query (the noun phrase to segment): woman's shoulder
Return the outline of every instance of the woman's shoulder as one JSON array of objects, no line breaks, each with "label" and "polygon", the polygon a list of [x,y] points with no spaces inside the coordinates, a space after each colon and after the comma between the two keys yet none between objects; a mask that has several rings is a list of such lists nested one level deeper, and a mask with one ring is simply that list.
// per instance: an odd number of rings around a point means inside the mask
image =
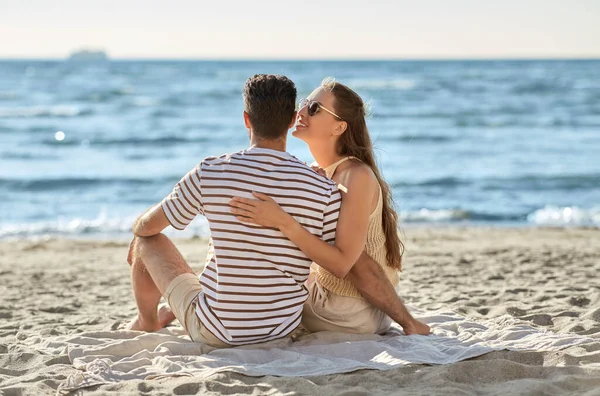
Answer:
[{"label": "woman's shoulder", "polygon": [[362,179],[364,182],[369,180],[377,183],[377,179],[373,170],[370,166],[357,159],[353,158],[347,162],[348,164],[347,168],[345,169],[350,177],[355,178]]},{"label": "woman's shoulder", "polygon": [[371,190],[378,186],[378,181],[371,167],[357,159],[353,159],[346,162],[344,168],[339,170],[340,182],[350,189],[353,187],[357,189]]}]

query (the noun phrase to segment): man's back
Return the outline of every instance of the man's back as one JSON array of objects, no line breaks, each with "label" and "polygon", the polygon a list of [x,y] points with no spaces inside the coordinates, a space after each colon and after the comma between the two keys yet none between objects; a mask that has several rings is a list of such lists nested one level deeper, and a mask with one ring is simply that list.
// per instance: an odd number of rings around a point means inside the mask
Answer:
[{"label": "man's back", "polygon": [[234,154],[207,158],[179,182],[171,195],[163,200],[162,206],[171,224],[178,229],[184,229],[196,214],[204,214],[208,220],[211,232],[211,246],[204,271],[199,278],[204,291],[200,295],[196,311],[204,326],[219,339],[233,345],[259,342],[282,337],[293,331],[300,322],[303,304],[308,296],[304,283],[309,274],[311,261],[278,230],[240,222],[230,211],[229,202],[233,196],[252,198],[253,191],[269,195],[311,233],[329,242],[334,241],[341,196],[333,182],[317,174],[302,162],[285,152],[254,147]]}]

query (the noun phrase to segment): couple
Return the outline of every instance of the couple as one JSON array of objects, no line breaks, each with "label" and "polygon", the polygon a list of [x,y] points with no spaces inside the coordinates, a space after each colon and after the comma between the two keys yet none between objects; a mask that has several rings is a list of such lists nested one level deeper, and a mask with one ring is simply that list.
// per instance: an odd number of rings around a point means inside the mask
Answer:
[{"label": "couple", "polygon": [[[429,327],[411,316],[395,291],[401,264],[403,246],[397,234],[397,215],[392,206],[391,190],[377,169],[366,124],[364,102],[354,91],[342,84],[326,80],[295,111],[296,91],[295,84],[283,75],[255,75],[246,81],[243,94],[245,109],[243,116],[250,138],[250,148],[236,153],[206,158],[179,181],[169,196],[139,217],[133,226],[134,238],[130,246],[128,260],[132,268],[132,284],[139,315],[128,325],[128,329],[155,332],[177,318],[193,340],[219,348],[262,342],[290,336],[299,326],[309,331],[333,331],[355,333],[385,333],[393,320],[400,324],[406,334],[429,334]],[[170,225],[179,230],[184,229],[198,215],[206,216],[212,233],[205,268],[200,277],[191,269],[175,246],[161,231]],[[286,152],[287,131],[295,125],[294,135],[307,143],[324,176]],[[162,295],[169,305],[157,309]]]}]

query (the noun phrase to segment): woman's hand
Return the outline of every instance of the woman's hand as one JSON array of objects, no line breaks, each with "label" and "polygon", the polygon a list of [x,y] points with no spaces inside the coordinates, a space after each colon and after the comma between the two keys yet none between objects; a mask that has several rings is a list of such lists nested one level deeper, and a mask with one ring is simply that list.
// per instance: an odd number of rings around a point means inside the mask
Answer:
[{"label": "woman's hand", "polygon": [[238,197],[233,197],[229,204],[231,207],[231,211],[240,222],[257,224],[262,226],[276,228],[280,229],[284,228],[294,221],[293,217],[286,213],[273,199],[266,195],[258,192],[251,193],[258,199],[249,199]]}]

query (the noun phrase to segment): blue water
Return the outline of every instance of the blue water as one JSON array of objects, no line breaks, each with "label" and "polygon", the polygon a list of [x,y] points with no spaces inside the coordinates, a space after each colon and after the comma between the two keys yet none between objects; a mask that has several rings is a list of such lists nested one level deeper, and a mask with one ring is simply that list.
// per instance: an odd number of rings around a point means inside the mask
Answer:
[{"label": "blue water", "polygon": [[[332,76],[356,89],[372,107],[368,122],[385,178],[391,183],[403,223],[484,223],[494,225],[600,225],[600,60],[561,61],[511,61],[277,62],[115,61],[91,65],[58,61],[0,61],[0,238],[42,235],[98,235],[117,236],[127,231],[136,215],[169,193],[175,182],[204,157],[247,148],[247,133],[243,126],[241,90],[245,80],[254,73],[284,73],[296,82],[300,96],[306,96],[326,76]],[[313,161],[304,143],[290,137],[288,151],[305,161]],[[206,223],[196,220],[189,233],[206,234]]]}]

